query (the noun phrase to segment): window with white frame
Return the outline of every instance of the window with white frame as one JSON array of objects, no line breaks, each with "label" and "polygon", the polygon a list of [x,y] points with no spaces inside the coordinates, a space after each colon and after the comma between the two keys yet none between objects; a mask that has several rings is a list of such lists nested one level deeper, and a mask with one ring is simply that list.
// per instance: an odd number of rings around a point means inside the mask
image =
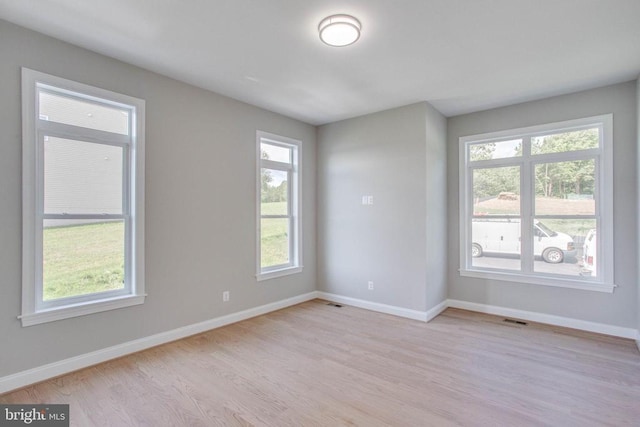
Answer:
[{"label": "window with white frame", "polygon": [[293,139],[258,131],[257,136],[258,178],[257,183],[257,279],[262,280],[302,271],[300,201],[300,172],[301,142]]},{"label": "window with white frame", "polygon": [[460,138],[460,273],[464,276],[613,292],[612,153],[612,114],[594,117]]},{"label": "window with white frame", "polygon": [[31,70],[22,68],[23,110],[23,292],[21,321],[25,326],[144,303],[144,101]]}]

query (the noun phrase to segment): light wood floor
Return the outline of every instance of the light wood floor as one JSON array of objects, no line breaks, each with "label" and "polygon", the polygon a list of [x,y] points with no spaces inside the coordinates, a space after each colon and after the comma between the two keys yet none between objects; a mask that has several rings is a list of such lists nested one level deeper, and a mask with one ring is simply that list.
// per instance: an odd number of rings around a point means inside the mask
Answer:
[{"label": "light wood floor", "polygon": [[551,425],[556,426],[640,426],[640,355],[633,341],[536,324],[526,326],[507,324],[500,318],[450,308],[428,324],[349,307],[336,308],[316,300],[155,348],[0,396],[0,403],[70,403],[72,425],[85,426],[203,426],[226,425],[293,426],[383,425],[406,426],[497,426]]}]

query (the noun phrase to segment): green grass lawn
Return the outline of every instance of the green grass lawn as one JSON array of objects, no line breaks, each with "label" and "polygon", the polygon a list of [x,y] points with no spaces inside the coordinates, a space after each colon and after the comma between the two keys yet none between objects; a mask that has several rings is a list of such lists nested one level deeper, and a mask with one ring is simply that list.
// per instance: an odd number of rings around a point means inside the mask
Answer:
[{"label": "green grass lawn", "polygon": [[[124,222],[108,222],[104,223],[45,228],[43,235],[43,300],[50,300],[123,288],[124,272]],[[288,219],[262,219],[261,260],[264,267],[289,263],[288,230]],[[264,203],[261,210],[265,214],[286,214],[286,201],[276,203]]]},{"label": "green grass lawn", "polygon": [[261,203],[261,215],[287,215],[287,202],[272,202],[268,203]]},{"label": "green grass lawn", "polygon": [[573,219],[569,220],[559,219],[550,219],[546,218],[541,220],[541,222],[553,231],[565,233],[574,238],[579,237],[585,237],[589,230],[596,228],[596,220],[590,219]]},{"label": "green grass lawn", "polygon": [[104,223],[46,228],[43,234],[43,300],[49,300],[123,288],[124,272],[124,222],[108,222]]},{"label": "green grass lawn", "polygon": [[[593,199],[581,200],[573,200],[550,198],[545,198],[537,195],[536,200],[536,204],[539,214],[546,214],[569,215],[587,215],[595,212],[595,203]],[[553,219],[543,218],[539,220],[553,231],[565,233],[573,237],[584,237],[590,229],[596,228],[596,221],[593,219]],[[474,204],[474,213],[486,215],[518,215],[520,207],[520,200],[500,200],[498,197]]]},{"label": "green grass lawn", "polygon": [[[288,232],[288,219],[280,218],[261,219],[261,267],[267,267],[277,265],[285,264],[289,262]],[[286,214],[287,206],[287,202],[274,202],[270,203],[262,203],[261,212],[264,215],[271,215]]]}]

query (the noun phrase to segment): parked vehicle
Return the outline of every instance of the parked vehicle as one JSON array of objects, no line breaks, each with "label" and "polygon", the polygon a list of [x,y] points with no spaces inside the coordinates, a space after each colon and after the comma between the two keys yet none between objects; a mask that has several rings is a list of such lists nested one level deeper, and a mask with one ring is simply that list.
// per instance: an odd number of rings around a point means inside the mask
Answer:
[{"label": "parked vehicle", "polygon": [[[474,219],[472,225],[472,257],[481,257],[484,253],[509,254],[521,255],[521,225],[519,219],[487,219]],[[566,257],[576,256],[576,251],[573,239],[567,234],[553,231],[537,220],[534,223],[534,255],[542,257],[545,262],[552,263],[562,263]]]},{"label": "parked vehicle", "polygon": [[595,229],[590,229],[586,236],[583,247],[583,265],[584,273],[593,276],[597,276],[597,234]]}]

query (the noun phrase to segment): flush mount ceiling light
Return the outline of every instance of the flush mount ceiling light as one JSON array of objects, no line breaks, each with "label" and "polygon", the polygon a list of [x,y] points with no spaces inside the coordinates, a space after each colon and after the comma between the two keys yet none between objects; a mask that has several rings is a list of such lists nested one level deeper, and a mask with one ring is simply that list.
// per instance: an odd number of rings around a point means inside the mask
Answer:
[{"label": "flush mount ceiling light", "polygon": [[336,47],[341,47],[350,45],[356,42],[360,38],[361,22],[354,17],[349,15],[340,14],[330,16],[322,20],[318,27],[319,35],[321,40],[328,45]]}]

